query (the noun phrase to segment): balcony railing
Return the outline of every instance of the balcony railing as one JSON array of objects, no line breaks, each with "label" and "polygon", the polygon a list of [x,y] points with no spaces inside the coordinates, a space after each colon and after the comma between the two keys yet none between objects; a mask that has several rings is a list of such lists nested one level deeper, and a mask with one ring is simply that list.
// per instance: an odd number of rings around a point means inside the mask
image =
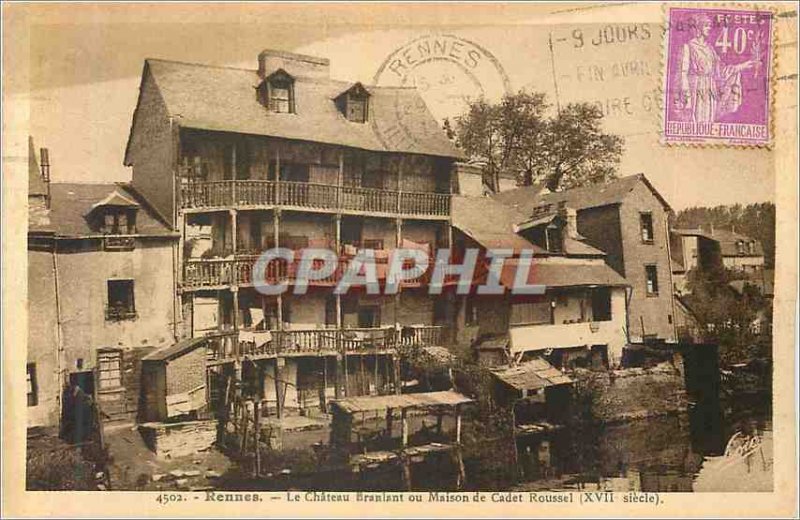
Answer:
[{"label": "balcony railing", "polygon": [[181,207],[185,209],[250,206],[284,206],[337,211],[347,211],[422,216],[450,216],[450,195],[442,193],[408,192],[358,187],[338,186],[325,184],[284,181],[249,180],[225,180],[217,181],[187,182],[181,186]]},{"label": "balcony railing", "polygon": [[223,361],[246,357],[269,357],[283,355],[325,355],[369,353],[393,351],[400,345],[412,345],[441,346],[443,337],[442,326],[408,326],[397,329],[393,327],[375,328],[254,331],[248,330],[216,332],[208,335],[207,358],[211,361]]},{"label": "balcony railing", "polygon": [[[194,259],[185,262],[183,284],[184,289],[198,289],[223,287],[232,285],[249,286],[254,284],[253,270],[259,256],[247,254],[228,258]],[[290,263],[280,259],[274,259],[267,264],[264,274],[264,281],[269,284],[284,283],[292,284],[296,282],[301,261],[299,257]],[[337,268],[329,275],[320,279],[308,280],[309,286],[335,286],[347,270],[352,258],[343,256],[338,259]],[[430,282],[435,262],[431,262],[426,272],[415,278],[401,281],[400,285],[404,287],[420,287]],[[385,281],[388,275],[390,258],[386,257],[374,260],[377,277],[380,283]],[[456,283],[458,279],[447,274],[444,284]]]}]

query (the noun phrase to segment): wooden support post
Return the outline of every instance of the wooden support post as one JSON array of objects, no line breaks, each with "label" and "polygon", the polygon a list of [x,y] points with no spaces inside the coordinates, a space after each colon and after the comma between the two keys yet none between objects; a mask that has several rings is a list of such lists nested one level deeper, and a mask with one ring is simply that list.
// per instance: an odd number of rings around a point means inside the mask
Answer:
[{"label": "wooden support post", "polygon": [[283,418],[283,413],[285,394],[285,384],[283,380],[283,368],[285,365],[285,359],[280,357],[276,357],[275,362],[275,374],[276,396],[276,410],[278,419]]},{"label": "wooden support post", "polygon": [[404,450],[407,446],[408,442],[408,432],[407,409],[402,407],[401,412],[401,445]]},{"label": "wooden support post", "polygon": [[323,413],[327,413],[327,379],[328,381],[327,372],[327,356],[321,356],[320,358],[322,363],[321,372],[321,386],[319,398],[320,400],[320,411]]},{"label": "wooden support post", "polygon": [[231,144],[231,165],[230,163],[231,171],[231,205],[238,205],[237,195],[236,191],[237,169],[237,159],[236,155],[237,149],[236,143],[235,142]]},{"label": "wooden support post", "polygon": [[516,414],[516,401],[512,406],[512,438],[514,458],[514,462],[517,469],[517,473],[519,477],[524,477],[524,472],[519,460],[519,450],[517,442],[516,425],[517,425]]},{"label": "wooden support post", "polygon": [[441,413],[437,413],[436,418],[436,429],[437,435],[441,435],[442,431],[443,421],[443,414]]},{"label": "wooden support post", "polygon": [[243,400],[241,402],[242,414],[242,418],[240,434],[241,445],[240,448],[240,455],[243,456],[246,454],[248,435],[247,437],[249,418],[249,413],[247,405],[247,401]]},{"label": "wooden support post", "polygon": [[461,443],[462,418],[460,407],[457,405],[455,410],[456,416],[456,427],[455,440],[456,444],[460,445]]},{"label": "wooden support post", "polygon": [[387,438],[392,438],[393,422],[393,408],[387,408],[386,415],[386,434]]},{"label": "wooden support post", "polygon": [[[275,142],[275,165],[276,163],[275,172],[275,198],[276,204],[280,205],[282,201],[281,192],[281,178],[280,172],[281,168],[280,147],[280,143]],[[273,247],[278,247],[276,241],[276,245]]]},{"label": "wooden support post", "polygon": [[[343,184],[344,168],[344,153],[343,149],[340,149],[339,154],[339,162],[337,174],[336,202],[336,207],[337,209],[341,208],[342,188]],[[341,217],[338,214],[337,217]]]},{"label": "wooden support post", "polygon": [[396,209],[397,213],[401,213],[402,204],[401,202],[402,198],[403,168],[404,159],[401,157],[398,162],[397,181],[397,186]]},{"label": "wooden support post", "polygon": [[400,362],[399,358],[396,354],[392,354],[392,367],[393,377],[395,389],[395,394],[399,396],[402,392],[402,384],[400,370]]},{"label": "wooden support post", "polygon": [[403,476],[403,484],[406,491],[411,491],[412,489],[411,463],[408,457],[404,453],[401,456],[401,461]]},{"label": "wooden support post", "polygon": [[[273,213],[273,247],[277,248],[280,247],[279,239],[280,231],[281,209],[275,209]],[[283,330],[283,316],[282,295],[278,294],[276,298],[277,309],[278,327],[279,332]],[[282,335],[279,335],[279,340],[282,341]]]},{"label": "wooden support post", "polygon": [[[233,209],[228,211],[231,218],[231,240],[232,254],[236,254],[238,247],[238,214],[237,210]],[[236,283],[234,278],[231,283]]]},{"label": "wooden support post", "polygon": [[261,425],[261,403],[260,399],[256,399],[254,403],[254,437],[255,459],[255,476],[259,477],[261,473],[261,458],[260,447]]}]

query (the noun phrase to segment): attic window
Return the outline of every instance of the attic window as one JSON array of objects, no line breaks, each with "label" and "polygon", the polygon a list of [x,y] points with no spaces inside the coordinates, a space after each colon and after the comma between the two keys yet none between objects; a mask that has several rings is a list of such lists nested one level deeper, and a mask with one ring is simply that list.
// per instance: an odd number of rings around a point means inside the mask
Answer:
[{"label": "attic window", "polygon": [[295,113],[294,98],[294,79],[289,74],[282,70],[279,70],[267,77],[264,83],[266,91],[265,94],[266,105],[271,112],[280,113]]},{"label": "attic window", "polygon": [[369,92],[359,83],[357,83],[349,89],[341,94],[336,100],[337,105],[339,109],[347,119],[352,122],[363,123],[367,122],[369,109]]},{"label": "attic window", "polygon": [[126,234],[136,234],[136,209],[106,208],[103,214],[103,222],[100,230],[105,234],[119,235]]}]

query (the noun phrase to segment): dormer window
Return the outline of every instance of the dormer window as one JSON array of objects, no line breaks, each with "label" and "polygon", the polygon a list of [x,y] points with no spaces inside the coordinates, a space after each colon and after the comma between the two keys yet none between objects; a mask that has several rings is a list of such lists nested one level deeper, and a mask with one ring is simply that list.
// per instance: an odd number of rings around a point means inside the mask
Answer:
[{"label": "dormer window", "polygon": [[136,234],[136,218],[139,204],[118,190],[111,193],[106,197],[93,205],[87,217],[92,223],[94,228],[104,235],[129,235]]},{"label": "dormer window", "polygon": [[262,84],[262,94],[266,106],[271,112],[280,113],[295,113],[294,94],[294,78],[283,70],[281,68],[266,78]]},{"label": "dormer window", "polygon": [[364,123],[368,121],[369,103],[370,94],[361,83],[357,83],[338,96],[335,101],[339,109],[349,122]]}]

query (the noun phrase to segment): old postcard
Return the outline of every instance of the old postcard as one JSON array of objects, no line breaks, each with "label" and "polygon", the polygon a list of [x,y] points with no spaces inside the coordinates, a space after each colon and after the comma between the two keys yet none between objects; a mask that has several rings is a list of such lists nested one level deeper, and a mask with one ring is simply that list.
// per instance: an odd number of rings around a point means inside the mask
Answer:
[{"label": "old postcard", "polygon": [[170,3],[18,3],[3,4],[3,509],[5,516],[303,517],[788,517],[797,516],[797,9],[794,3]]}]

